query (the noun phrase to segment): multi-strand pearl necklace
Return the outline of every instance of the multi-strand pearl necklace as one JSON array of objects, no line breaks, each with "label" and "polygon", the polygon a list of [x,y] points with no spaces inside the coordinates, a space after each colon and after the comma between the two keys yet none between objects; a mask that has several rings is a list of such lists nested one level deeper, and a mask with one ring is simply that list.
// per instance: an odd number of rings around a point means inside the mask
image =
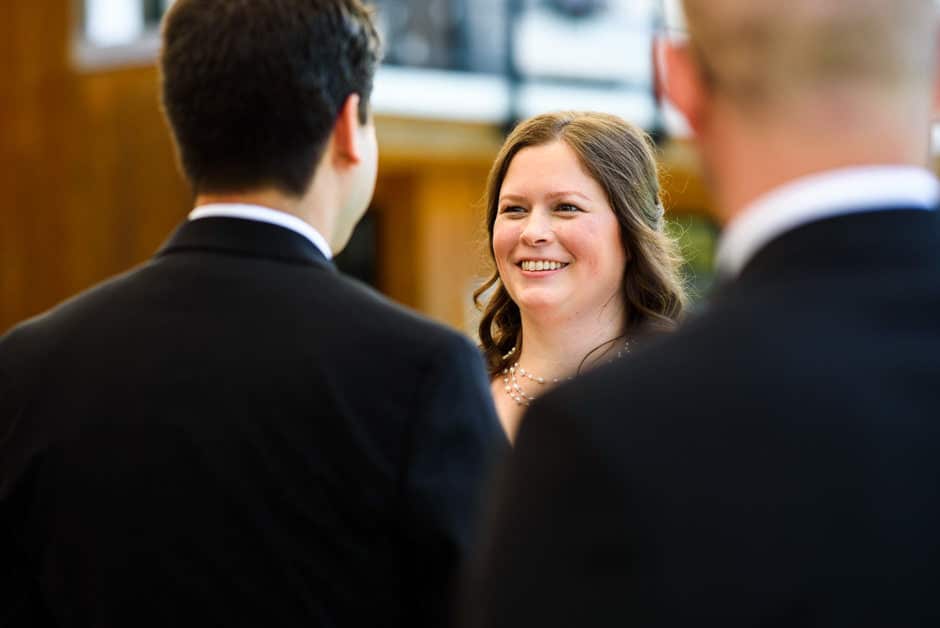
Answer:
[{"label": "multi-strand pearl necklace", "polygon": [[[541,386],[546,385],[546,379],[535,374],[521,367],[518,361],[503,370],[504,389],[508,396],[520,406],[529,406],[537,397],[528,393],[521,386],[519,378],[527,379],[532,382]],[[608,363],[620,358],[629,351],[630,344],[628,339],[621,349],[617,351],[616,355],[610,359]],[[556,384],[564,379],[565,381],[573,379],[573,375],[565,378],[553,378],[551,383]],[[515,347],[502,357],[505,360],[511,357],[516,351]]]}]

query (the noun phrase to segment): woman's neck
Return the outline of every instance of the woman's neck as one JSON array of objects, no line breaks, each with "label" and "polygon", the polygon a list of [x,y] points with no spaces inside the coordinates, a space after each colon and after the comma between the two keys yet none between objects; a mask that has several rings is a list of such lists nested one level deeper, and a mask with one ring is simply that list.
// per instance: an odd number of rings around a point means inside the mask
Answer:
[{"label": "woman's neck", "polygon": [[549,383],[555,380],[566,379],[617,356],[624,346],[625,316],[622,308],[608,312],[606,308],[596,316],[582,316],[565,321],[548,320],[522,312],[522,351],[513,362]]},{"label": "woman's neck", "polygon": [[626,321],[623,307],[609,313],[606,308],[597,316],[589,317],[581,316],[568,320],[548,319],[521,312],[522,324],[522,349],[518,355],[513,355],[514,366],[494,379],[491,386],[500,419],[509,438],[513,441],[526,405],[533,399],[547,392],[557,380],[566,379],[617,356],[624,350]]}]

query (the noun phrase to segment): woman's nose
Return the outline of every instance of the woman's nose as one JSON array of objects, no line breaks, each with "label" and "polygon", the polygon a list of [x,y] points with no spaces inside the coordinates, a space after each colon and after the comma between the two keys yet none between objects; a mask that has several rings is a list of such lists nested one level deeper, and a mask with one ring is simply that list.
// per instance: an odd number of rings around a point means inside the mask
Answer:
[{"label": "woman's nose", "polygon": [[553,234],[550,218],[542,212],[536,211],[532,211],[527,219],[525,227],[520,237],[524,243],[530,245],[543,244],[552,240]]}]

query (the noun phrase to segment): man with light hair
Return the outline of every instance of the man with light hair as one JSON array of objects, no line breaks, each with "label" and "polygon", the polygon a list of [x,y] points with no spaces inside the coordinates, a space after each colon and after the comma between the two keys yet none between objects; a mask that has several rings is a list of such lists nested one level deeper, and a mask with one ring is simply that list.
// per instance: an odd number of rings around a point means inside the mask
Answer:
[{"label": "man with light hair", "polygon": [[940,626],[940,455],[940,230],[938,181],[928,169],[930,125],[938,102],[937,9],[931,0],[685,0],[688,37],[665,42],[659,47],[664,91],[687,119],[694,134],[724,228],[718,252],[721,286],[706,310],[673,335],[649,342],[626,359],[559,387],[534,403],[519,432],[515,451],[495,499],[485,551],[470,575],[467,614],[470,626]]}]

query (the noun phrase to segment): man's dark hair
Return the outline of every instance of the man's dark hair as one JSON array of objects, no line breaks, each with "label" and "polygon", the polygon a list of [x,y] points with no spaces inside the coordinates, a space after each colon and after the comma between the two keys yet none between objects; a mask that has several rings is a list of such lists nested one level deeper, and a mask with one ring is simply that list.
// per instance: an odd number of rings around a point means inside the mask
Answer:
[{"label": "man's dark hair", "polygon": [[164,19],[161,60],[162,102],[176,142],[183,171],[197,193],[231,193],[269,186],[298,197],[306,191],[344,101],[352,93],[360,94],[359,117],[362,124],[367,123],[374,72],[379,59],[379,40],[370,12],[357,0],[177,0]]}]

